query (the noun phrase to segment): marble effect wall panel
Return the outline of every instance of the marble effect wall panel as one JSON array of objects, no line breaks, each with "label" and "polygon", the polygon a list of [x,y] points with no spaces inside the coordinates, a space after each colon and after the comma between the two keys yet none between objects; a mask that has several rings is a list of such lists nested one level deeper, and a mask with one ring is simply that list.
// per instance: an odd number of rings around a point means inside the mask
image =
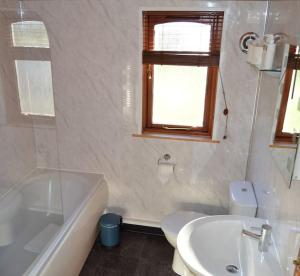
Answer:
[{"label": "marble effect wall panel", "polygon": [[[241,35],[247,31],[263,32],[265,2],[245,1],[240,2],[228,1],[152,1],[148,0],[138,1],[103,1],[99,0],[79,1],[54,0],[52,1],[25,1],[25,7],[37,13],[44,21],[49,31],[51,48],[54,97],[55,102],[59,158],[61,168],[92,172],[103,172],[109,184],[110,194],[109,209],[120,212],[125,218],[159,222],[164,215],[177,209],[201,211],[210,214],[225,214],[228,209],[228,188],[231,181],[245,179],[254,103],[258,75],[256,70],[246,64],[245,57],[239,49],[238,42]],[[141,62],[141,36],[141,9],[225,10],[225,19],[222,48],[221,67],[230,112],[228,140],[221,140],[220,144],[133,138],[131,134],[139,132],[141,91],[140,82]],[[45,135],[53,135],[36,128],[37,154],[38,166],[52,166],[51,156],[52,148]],[[160,183],[157,172],[157,160],[165,153],[169,153],[176,162],[175,176],[166,184]],[[224,127],[224,118],[221,111],[224,107],[221,91],[219,87],[215,120],[215,138],[221,139]]]}]

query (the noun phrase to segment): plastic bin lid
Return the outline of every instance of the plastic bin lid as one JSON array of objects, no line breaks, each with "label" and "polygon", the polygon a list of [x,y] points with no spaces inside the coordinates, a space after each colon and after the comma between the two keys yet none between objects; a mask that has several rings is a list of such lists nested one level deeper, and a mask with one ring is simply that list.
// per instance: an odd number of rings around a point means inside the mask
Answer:
[{"label": "plastic bin lid", "polygon": [[109,214],[105,214],[101,217],[100,222],[101,226],[115,226],[120,224],[121,222],[121,216],[118,215],[113,213],[107,213]]}]

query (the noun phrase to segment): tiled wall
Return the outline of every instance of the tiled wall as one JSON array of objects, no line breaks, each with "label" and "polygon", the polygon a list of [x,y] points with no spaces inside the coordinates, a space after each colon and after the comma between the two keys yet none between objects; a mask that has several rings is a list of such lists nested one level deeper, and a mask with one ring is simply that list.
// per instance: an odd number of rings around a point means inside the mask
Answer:
[{"label": "tiled wall", "polygon": [[[248,31],[263,32],[265,2],[247,1],[236,2],[230,1],[171,1],[135,0],[131,1],[71,0],[52,1],[25,1],[25,6],[39,14],[45,22],[49,32],[52,56],[53,83],[55,100],[59,157],[61,168],[93,172],[103,172],[109,184],[110,193],[109,208],[123,214],[125,218],[159,222],[164,215],[177,209],[191,209],[211,214],[222,214],[227,212],[228,204],[228,186],[231,181],[245,178],[247,160],[255,95],[257,83],[257,71],[245,63],[245,57],[239,49],[238,41],[241,35]],[[228,139],[218,144],[133,138],[131,134],[139,132],[141,90],[140,85],[141,59],[140,42],[141,21],[140,15],[143,8],[149,9],[216,10],[225,10],[225,20],[221,62],[221,66],[230,112]],[[38,166],[54,167],[52,154],[56,147],[55,141],[56,129],[35,129],[35,137],[37,141],[37,154]],[[163,185],[158,178],[157,160],[165,153],[170,153],[176,164],[176,178]],[[217,104],[215,136],[218,140],[222,137],[224,126],[224,119],[221,112],[224,107],[221,92],[219,88]]]}]

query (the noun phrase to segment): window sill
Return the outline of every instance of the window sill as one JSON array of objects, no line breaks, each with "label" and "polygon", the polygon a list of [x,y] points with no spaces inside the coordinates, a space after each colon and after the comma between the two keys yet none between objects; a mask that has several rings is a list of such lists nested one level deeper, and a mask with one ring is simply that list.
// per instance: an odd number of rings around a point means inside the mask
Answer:
[{"label": "window sill", "polygon": [[297,144],[290,143],[280,142],[282,143],[278,142],[274,142],[274,143],[269,145],[270,148],[282,148],[291,149],[295,149],[297,148]]},{"label": "window sill", "polygon": [[132,136],[136,138],[155,139],[171,140],[178,141],[183,141],[200,142],[217,144],[221,142],[217,140],[213,140],[212,138],[208,137],[200,136],[198,137],[194,135],[177,135],[171,134],[173,135],[168,134],[164,134],[158,133],[160,134],[152,133],[144,133],[140,134],[132,134]]}]

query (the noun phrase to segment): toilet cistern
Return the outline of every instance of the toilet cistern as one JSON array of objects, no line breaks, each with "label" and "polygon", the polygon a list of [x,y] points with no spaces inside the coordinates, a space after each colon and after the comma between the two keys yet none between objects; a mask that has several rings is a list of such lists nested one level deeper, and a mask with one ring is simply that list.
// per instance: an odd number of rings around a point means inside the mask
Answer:
[{"label": "toilet cistern", "polygon": [[[263,224],[261,228],[257,228],[261,231],[261,234],[257,234],[244,229],[242,230],[242,234],[253,238],[259,240],[258,246],[258,250],[261,252],[267,252],[270,244],[271,243],[271,239],[272,227],[268,224]],[[255,228],[256,230],[256,227]]]}]

